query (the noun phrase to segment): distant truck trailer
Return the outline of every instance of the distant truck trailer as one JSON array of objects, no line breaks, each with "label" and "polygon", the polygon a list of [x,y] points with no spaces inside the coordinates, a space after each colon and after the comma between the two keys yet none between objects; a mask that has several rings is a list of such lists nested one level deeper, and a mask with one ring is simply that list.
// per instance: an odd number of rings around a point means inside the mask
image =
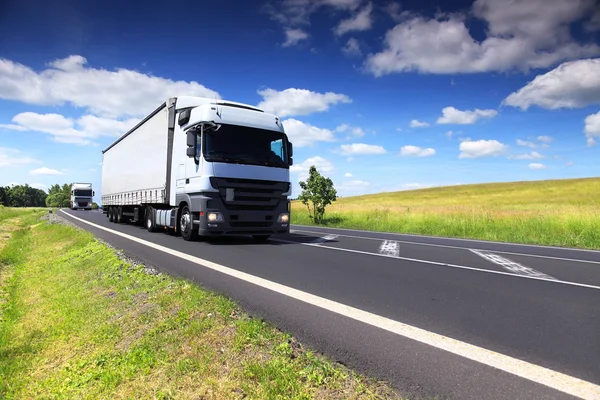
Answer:
[{"label": "distant truck trailer", "polygon": [[170,98],[102,152],[102,199],[103,211],[111,222],[120,223],[130,221],[145,226],[148,231],[169,230],[181,235],[187,241],[199,238],[229,235],[250,235],[257,241],[267,240],[272,234],[289,233],[291,184],[290,179],[290,167],[293,163],[293,148],[278,117],[253,106],[236,102],[186,96]]},{"label": "distant truck trailer", "polygon": [[92,188],[92,183],[72,183],[71,187],[70,196],[70,209],[75,210],[79,209],[90,210],[92,209],[93,197],[95,193]]}]

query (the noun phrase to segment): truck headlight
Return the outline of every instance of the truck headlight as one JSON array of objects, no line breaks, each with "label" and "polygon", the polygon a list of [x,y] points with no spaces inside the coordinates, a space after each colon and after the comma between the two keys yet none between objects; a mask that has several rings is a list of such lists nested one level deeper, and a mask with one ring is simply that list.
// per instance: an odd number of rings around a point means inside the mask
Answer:
[{"label": "truck headlight", "polygon": [[208,222],[223,222],[224,220],[224,218],[222,214],[218,212],[210,212],[208,213],[207,214],[207,218]]},{"label": "truck headlight", "polygon": [[279,223],[288,223],[289,221],[289,214],[287,213],[283,213],[279,215],[278,220]]}]

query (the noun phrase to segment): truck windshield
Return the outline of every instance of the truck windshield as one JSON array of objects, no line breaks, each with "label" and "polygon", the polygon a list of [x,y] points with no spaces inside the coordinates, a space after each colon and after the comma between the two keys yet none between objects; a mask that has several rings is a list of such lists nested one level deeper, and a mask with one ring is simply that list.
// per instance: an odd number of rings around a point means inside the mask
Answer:
[{"label": "truck windshield", "polygon": [[253,128],[228,125],[223,124],[217,132],[209,132],[205,135],[204,150],[205,160],[210,161],[271,166],[285,168],[289,168],[287,158],[287,143],[285,135],[280,132]]},{"label": "truck windshield", "polygon": [[74,196],[91,197],[92,195],[92,190],[82,189],[75,189],[74,192]]}]

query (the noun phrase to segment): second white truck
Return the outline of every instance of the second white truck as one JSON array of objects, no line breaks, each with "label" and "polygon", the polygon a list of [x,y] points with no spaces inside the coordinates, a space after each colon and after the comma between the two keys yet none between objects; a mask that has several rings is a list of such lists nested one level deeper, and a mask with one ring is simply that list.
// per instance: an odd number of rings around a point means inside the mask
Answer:
[{"label": "second white truck", "polygon": [[79,209],[90,210],[92,209],[93,197],[95,193],[92,188],[92,183],[72,183],[71,187],[70,198],[70,209],[74,210]]},{"label": "second white truck", "polygon": [[293,148],[278,117],[252,106],[235,102],[185,96],[170,98],[138,124],[103,151],[102,172],[102,206],[110,221],[117,223],[129,220],[144,225],[148,231],[170,230],[180,234],[186,240],[194,240],[202,236],[250,235],[259,241],[267,240],[271,235],[289,232],[290,211],[289,198],[291,194],[290,168],[292,164]]}]

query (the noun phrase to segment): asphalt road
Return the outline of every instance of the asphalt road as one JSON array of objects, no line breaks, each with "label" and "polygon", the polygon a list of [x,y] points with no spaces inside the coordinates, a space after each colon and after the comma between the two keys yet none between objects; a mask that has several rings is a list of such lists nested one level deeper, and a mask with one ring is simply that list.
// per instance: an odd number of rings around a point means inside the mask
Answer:
[{"label": "asphalt road", "polygon": [[252,314],[269,320],[304,343],[359,371],[388,381],[412,398],[493,399],[600,399],[600,252],[475,241],[295,226],[291,235],[275,237],[267,243],[257,244],[246,238],[219,239],[207,242],[185,242],[182,238],[162,233],[150,233],[138,226],[110,223],[102,212],[67,211],[73,218],[66,218],[130,255],[165,272],[191,279],[205,287],[228,294]]}]

